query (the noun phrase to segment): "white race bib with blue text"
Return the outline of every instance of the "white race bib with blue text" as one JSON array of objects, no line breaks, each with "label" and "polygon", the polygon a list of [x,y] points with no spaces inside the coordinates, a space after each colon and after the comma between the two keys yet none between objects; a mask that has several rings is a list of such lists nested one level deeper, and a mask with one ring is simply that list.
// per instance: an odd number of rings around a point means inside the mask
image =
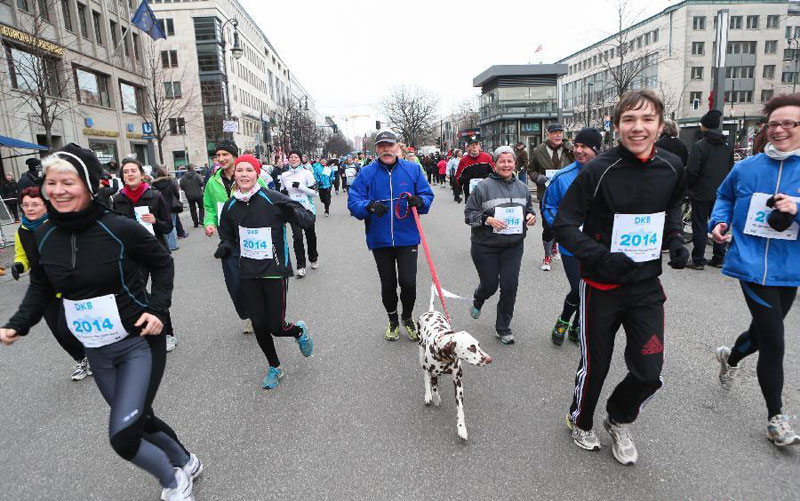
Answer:
[{"label": "white race bib with blue text", "polygon": [[665,212],[649,214],[615,214],[610,252],[622,252],[635,262],[645,262],[660,259],[665,219]]},{"label": "white race bib with blue text", "polygon": [[257,228],[248,228],[239,226],[240,252],[241,257],[257,260],[273,259],[273,252],[272,233],[271,228],[267,227]]},{"label": "white race bib with blue text", "polygon": [[114,343],[127,337],[128,333],[123,326],[114,295],[110,294],[89,299],[75,301],[63,299],[64,310],[68,328],[77,339],[87,348],[97,348]]}]

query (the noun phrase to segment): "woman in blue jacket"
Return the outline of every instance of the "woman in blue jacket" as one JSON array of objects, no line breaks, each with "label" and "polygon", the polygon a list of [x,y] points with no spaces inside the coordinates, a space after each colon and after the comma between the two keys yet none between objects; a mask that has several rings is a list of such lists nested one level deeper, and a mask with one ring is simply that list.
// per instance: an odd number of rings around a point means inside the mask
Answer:
[{"label": "woman in blue jacket", "polygon": [[[602,135],[595,129],[587,127],[579,131],[574,140],[574,148],[575,162],[559,170],[551,180],[546,190],[542,207],[543,216],[549,225],[553,225],[560,204],[567,190],[581,171],[583,166],[595,157],[599,151],[602,143]],[[568,330],[568,339],[572,342],[578,344],[579,340],[580,318],[579,303],[580,263],[578,259],[559,243],[560,252],[562,256],[564,270],[570,285],[570,291],[565,298],[561,314],[551,333],[551,338],[554,344],[561,345]],[[574,320],[570,322],[574,314]]]},{"label": "woman in blue jacket", "polygon": [[327,159],[322,158],[320,161],[313,164],[314,167],[313,174],[316,180],[320,198],[324,205],[325,211],[325,216],[329,217],[329,210],[331,202],[331,188],[333,184],[333,179],[334,173],[331,167],[329,167]]},{"label": "woman in blue jacket", "polygon": [[381,283],[382,300],[390,320],[385,335],[386,340],[393,341],[399,338],[398,300],[397,287],[399,281],[402,306],[402,322],[409,339],[416,340],[418,336],[412,316],[413,307],[416,297],[417,248],[420,241],[420,236],[411,212],[411,207],[416,207],[419,214],[427,214],[435,197],[421,170],[417,164],[398,158],[399,145],[397,136],[390,130],[382,130],[376,136],[375,145],[379,158],[363,168],[350,186],[348,192],[348,208],[352,216],[365,221],[366,242],[375,259]]},{"label": "woman in blue jacket", "polygon": [[716,349],[716,357],[720,365],[719,380],[724,389],[730,389],[744,358],[758,351],[757,374],[768,412],[768,438],[777,446],[800,445],[800,437],[792,428],[782,410],[784,339],[784,319],[792,306],[800,283],[800,241],[797,236],[800,225],[800,127],[800,94],[776,96],[765,105],[765,114],[768,118],[768,144],[764,152],[737,163],[718,189],[716,202],[709,223],[714,240],[721,243],[732,239],[732,244],[726,256],[722,273],[739,280],[752,318],[749,329],[740,335],[732,348],[721,346]]}]

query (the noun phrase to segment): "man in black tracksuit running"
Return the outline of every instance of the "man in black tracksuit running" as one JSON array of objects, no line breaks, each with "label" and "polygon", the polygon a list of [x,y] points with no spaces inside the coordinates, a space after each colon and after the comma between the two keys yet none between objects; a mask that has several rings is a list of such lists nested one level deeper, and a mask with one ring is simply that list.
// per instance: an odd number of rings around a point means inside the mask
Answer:
[{"label": "man in black tracksuit running", "polygon": [[576,386],[567,422],[575,442],[579,447],[590,450],[600,449],[599,441],[593,431],[593,415],[611,360],[615,336],[621,324],[625,328],[626,342],[625,359],[629,372],[613,392],[607,403],[608,416],[603,425],[612,437],[614,457],[622,464],[634,464],[639,456],[627,428],[637,417],[641,407],[662,385],[661,376],[664,344],[664,293],[658,278],[662,271],[661,258],[662,239],[666,240],[670,253],[670,266],[682,269],[690,256],[682,241],[681,206],[685,177],[680,159],[674,154],[655,148],[654,144],[663,121],[663,103],[651,90],[627,92],[615,107],[613,121],[620,138],[620,145],[589,162],[565,194],[553,226],[557,241],[581,261],[581,360],[576,376]]}]

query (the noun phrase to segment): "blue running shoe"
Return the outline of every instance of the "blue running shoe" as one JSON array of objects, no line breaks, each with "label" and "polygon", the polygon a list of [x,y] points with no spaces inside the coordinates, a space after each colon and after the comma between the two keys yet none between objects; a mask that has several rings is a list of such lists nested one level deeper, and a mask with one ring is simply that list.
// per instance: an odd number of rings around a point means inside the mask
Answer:
[{"label": "blue running shoe", "polygon": [[473,306],[471,310],[471,315],[473,319],[479,319],[481,311],[480,309]]},{"label": "blue running shoe", "polygon": [[283,370],[279,368],[274,367],[270,367],[270,368],[264,379],[262,383],[262,388],[267,389],[275,389],[285,374]]},{"label": "blue running shoe", "polygon": [[308,328],[304,321],[300,321],[295,324],[302,329],[302,335],[298,338],[296,340],[299,346],[300,350],[304,357],[308,357],[312,355],[313,349],[313,342],[312,338],[308,334]]}]

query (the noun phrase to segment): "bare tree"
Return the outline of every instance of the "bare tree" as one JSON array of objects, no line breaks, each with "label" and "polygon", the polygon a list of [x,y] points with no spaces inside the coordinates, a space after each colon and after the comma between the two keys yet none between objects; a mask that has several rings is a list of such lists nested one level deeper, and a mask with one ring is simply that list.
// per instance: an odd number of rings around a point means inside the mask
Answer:
[{"label": "bare tree", "polygon": [[430,92],[419,87],[400,86],[393,89],[380,105],[383,113],[387,118],[392,127],[397,129],[406,144],[416,146],[431,139],[436,129],[436,118],[438,103],[438,98]]},{"label": "bare tree", "polygon": [[0,56],[0,60],[5,60],[9,73],[10,88],[0,84],[0,91],[5,99],[14,104],[9,107],[15,118],[21,121],[30,121],[32,127],[41,127],[45,133],[45,145],[49,148],[53,148],[53,134],[54,126],[58,120],[72,109],[70,98],[73,86],[72,69],[63,59],[65,41],[58,37],[58,32],[51,22],[59,2],[55,0],[41,0],[37,2],[31,2],[33,9],[32,13],[19,13],[17,26],[23,34],[17,37],[18,42],[7,42]]},{"label": "bare tree", "polygon": [[353,143],[344,136],[341,132],[338,132],[330,136],[323,146],[323,155],[327,155],[331,154],[338,155],[345,154],[354,150]]},{"label": "bare tree", "polygon": [[276,146],[281,147],[284,152],[295,149],[305,153],[312,153],[317,151],[322,147],[325,140],[325,133],[316,124],[306,109],[293,99],[289,99],[283,104],[278,106],[273,113],[273,120],[278,130],[277,134],[273,136]]},{"label": "bare tree", "polygon": [[186,68],[173,68],[168,52],[164,57],[157,42],[151,40],[143,44],[143,74],[147,87],[144,99],[145,103],[137,105],[137,97],[122,95],[123,107],[134,109],[147,121],[151,121],[158,149],[159,163],[164,163],[163,142],[168,133],[183,134],[198,118],[186,112],[197,94],[197,90],[192,83],[188,87],[183,84],[194,81],[186,73]]},{"label": "bare tree", "polygon": [[458,130],[477,127],[480,119],[478,96],[473,96],[463,100],[457,104],[452,113],[454,120],[454,125],[457,131]]}]

